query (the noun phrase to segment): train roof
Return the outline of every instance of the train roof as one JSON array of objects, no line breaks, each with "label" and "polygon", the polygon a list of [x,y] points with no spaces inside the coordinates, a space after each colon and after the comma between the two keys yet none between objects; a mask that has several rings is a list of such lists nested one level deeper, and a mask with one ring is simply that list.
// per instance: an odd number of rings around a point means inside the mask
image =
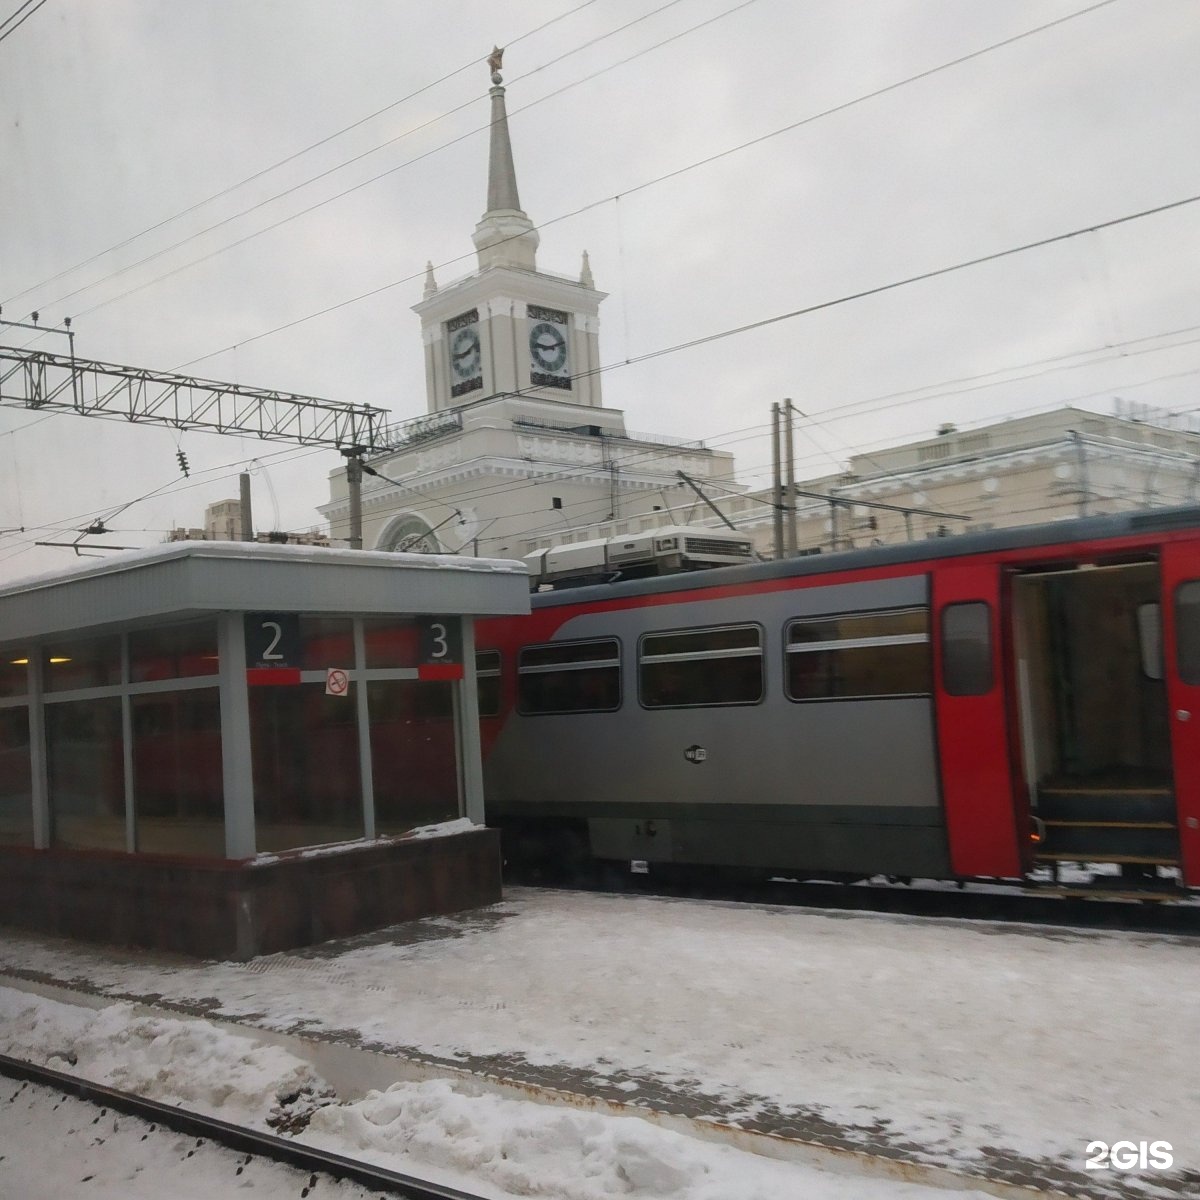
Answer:
[{"label": "train roof", "polygon": [[760,582],[780,578],[816,576],[837,571],[895,565],[1080,541],[1093,541],[1169,532],[1192,528],[1200,531],[1200,504],[1073,519],[1046,524],[1022,526],[797,557],[754,564],[717,567],[703,570],[535,593],[531,598],[534,608],[583,603],[620,597],[690,591],[720,585]]}]

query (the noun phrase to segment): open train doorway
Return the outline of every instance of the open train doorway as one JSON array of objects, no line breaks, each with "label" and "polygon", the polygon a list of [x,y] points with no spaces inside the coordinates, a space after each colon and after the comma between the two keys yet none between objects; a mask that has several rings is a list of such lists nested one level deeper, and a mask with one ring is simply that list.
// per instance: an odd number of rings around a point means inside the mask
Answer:
[{"label": "open train doorway", "polygon": [[1038,837],[1034,861],[1051,867],[1054,878],[1102,883],[1119,875],[1121,886],[1153,888],[1175,883],[1181,861],[1173,780],[1168,701],[1162,653],[1161,573],[1157,560],[1025,572],[1013,578],[1013,615],[1022,767]]}]

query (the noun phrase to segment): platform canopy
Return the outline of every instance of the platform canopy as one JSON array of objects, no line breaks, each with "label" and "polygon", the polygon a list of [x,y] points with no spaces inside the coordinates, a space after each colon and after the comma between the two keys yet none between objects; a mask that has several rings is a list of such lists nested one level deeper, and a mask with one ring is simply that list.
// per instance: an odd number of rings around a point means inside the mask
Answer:
[{"label": "platform canopy", "polygon": [[0,587],[0,640],[6,641],[162,618],[196,616],[224,611],[300,611],[311,614],[385,615],[398,612],[482,616],[528,612],[528,579],[525,566],[518,562],[453,556],[354,551],[334,548],[217,541],[187,541],[167,544],[24,579]]}]

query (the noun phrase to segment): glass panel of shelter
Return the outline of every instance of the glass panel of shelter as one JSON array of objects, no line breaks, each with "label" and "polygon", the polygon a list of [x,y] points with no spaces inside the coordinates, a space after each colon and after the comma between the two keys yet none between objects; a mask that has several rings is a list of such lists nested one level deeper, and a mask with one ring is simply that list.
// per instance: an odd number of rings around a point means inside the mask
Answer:
[{"label": "glass panel of shelter", "polygon": [[[32,762],[28,703],[30,653],[40,657],[43,672],[51,842],[63,848],[126,850],[130,827],[139,852],[214,857],[224,855],[224,808],[216,622],[195,621],[103,636],[62,639],[35,648],[11,647],[0,658],[0,843],[33,844]],[[365,830],[356,703],[349,698],[326,696],[324,683],[308,679],[298,687],[249,689],[251,738],[260,852],[360,838]],[[368,712],[377,833],[390,834],[459,816],[460,777],[452,682],[416,679],[421,642],[415,618],[364,620]],[[305,617],[300,621],[304,671],[355,667],[354,624],[350,617]],[[123,705],[128,703],[133,787],[126,789]],[[133,792],[133,823],[126,816],[128,791]]]}]

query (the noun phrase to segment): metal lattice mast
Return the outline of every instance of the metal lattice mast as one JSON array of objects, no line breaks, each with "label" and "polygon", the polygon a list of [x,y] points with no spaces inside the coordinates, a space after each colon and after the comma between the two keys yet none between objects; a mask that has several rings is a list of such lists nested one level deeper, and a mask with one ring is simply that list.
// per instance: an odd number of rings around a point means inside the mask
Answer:
[{"label": "metal lattice mast", "polygon": [[0,405],[115,419],[186,429],[256,436],[265,440],[335,447],[356,453],[383,450],[387,409],[204,379],[186,375],[91,361],[49,352],[0,346]]}]

